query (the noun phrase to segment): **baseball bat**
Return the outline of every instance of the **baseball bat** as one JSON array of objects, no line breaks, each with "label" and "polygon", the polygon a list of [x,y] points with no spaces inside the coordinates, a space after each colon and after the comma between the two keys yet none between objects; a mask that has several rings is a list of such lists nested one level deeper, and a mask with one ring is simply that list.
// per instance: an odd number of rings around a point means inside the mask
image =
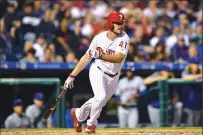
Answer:
[{"label": "baseball bat", "polygon": [[67,90],[63,89],[56,99],[55,99],[48,109],[46,111],[43,116],[44,119],[48,119],[48,118],[50,115],[54,110],[58,102],[59,101],[66,91]]}]

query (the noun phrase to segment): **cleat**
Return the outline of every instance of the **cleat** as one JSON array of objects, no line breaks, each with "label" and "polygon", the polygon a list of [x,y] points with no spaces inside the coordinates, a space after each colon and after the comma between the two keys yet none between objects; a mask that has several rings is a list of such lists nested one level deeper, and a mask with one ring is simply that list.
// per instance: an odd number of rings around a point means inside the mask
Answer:
[{"label": "cleat", "polygon": [[76,130],[76,132],[82,132],[82,124],[77,120],[76,113],[76,108],[72,108],[71,111],[71,115],[73,118],[74,122],[74,126]]},{"label": "cleat", "polygon": [[86,133],[91,134],[91,133],[95,133],[95,130],[96,126],[88,126],[88,124],[85,130],[86,130]]}]

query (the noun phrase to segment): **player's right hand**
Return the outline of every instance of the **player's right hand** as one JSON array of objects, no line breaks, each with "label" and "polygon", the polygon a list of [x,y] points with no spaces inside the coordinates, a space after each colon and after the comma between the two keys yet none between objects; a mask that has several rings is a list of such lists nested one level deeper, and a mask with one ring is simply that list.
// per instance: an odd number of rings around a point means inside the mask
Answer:
[{"label": "player's right hand", "polygon": [[70,89],[72,89],[74,86],[73,82],[75,78],[75,76],[71,75],[66,79],[66,80],[64,84],[64,88],[65,90]]}]

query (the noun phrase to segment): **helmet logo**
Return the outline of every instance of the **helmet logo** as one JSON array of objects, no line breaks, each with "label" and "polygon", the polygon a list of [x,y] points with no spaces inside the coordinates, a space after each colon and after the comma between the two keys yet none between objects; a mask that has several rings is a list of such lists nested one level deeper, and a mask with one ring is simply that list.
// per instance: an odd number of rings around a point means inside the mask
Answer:
[{"label": "helmet logo", "polygon": [[119,14],[120,18],[121,21],[123,19],[123,15],[121,14]]}]

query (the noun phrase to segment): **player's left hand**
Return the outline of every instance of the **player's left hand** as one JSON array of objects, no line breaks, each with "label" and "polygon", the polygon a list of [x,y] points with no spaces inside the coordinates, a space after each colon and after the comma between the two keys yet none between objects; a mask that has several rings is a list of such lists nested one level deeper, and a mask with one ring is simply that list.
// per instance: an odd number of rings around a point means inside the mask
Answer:
[{"label": "player's left hand", "polygon": [[71,89],[74,87],[73,80],[74,82],[75,76],[71,75],[66,79],[66,80],[64,84],[64,89],[67,90],[68,88]]},{"label": "player's left hand", "polygon": [[100,58],[102,54],[97,50],[89,50],[89,54],[91,58],[95,58],[96,59]]},{"label": "player's left hand", "polygon": [[141,97],[139,96],[141,95],[137,94],[133,96],[127,100],[128,103],[134,100],[135,99],[139,99]]}]

